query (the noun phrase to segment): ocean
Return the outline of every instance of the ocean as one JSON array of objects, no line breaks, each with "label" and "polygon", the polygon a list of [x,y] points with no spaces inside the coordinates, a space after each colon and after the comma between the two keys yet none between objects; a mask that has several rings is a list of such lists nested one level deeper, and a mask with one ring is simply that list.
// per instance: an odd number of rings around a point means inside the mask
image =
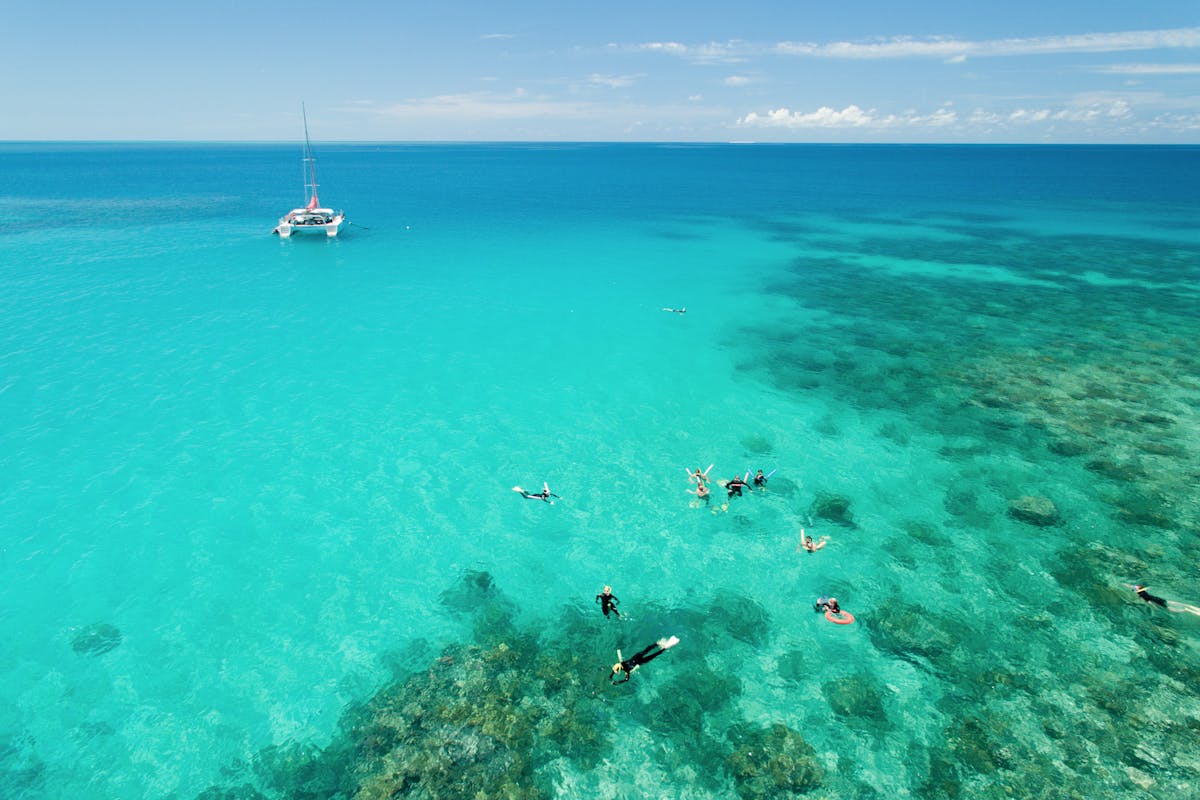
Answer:
[{"label": "ocean", "polygon": [[[152,798],[1060,798],[1188,797],[1200,777],[1200,240],[1200,147],[539,144],[316,144],[321,199],[353,222],[337,240],[272,237],[277,218],[303,201],[299,145],[0,143],[0,758],[0,798]],[[614,686],[611,665],[672,634],[680,643]],[[818,596],[835,596],[855,622],[834,625],[813,608]],[[729,497],[723,482],[763,469],[767,486]],[[686,472],[710,465],[711,500],[699,500]],[[609,584],[623,616],[604,617],[594,599]],[[1144,602],[1126,585],[1140,583],[1169,606]],[[825,547],[798,550],[801,527]],[[522,497],[549,484],[555,503]]]}]

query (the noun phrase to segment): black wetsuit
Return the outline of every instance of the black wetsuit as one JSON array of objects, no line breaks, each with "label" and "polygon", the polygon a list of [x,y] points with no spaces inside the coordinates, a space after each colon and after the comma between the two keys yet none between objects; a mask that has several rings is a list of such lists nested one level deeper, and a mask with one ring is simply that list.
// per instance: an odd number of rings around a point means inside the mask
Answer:
[{"label": "black wetsuit", "polygon": [[603,614],[608,618],[610,611],[620,617],[621,615],[616,606],[620,604],[618,598],[610,593],[606,594],[597,594],[595,602],[600,604]]},{"label": "black wetsuit", "polygon": [[1153,603],[1165,608],[1167,607],[1167,601],[1164,599],[1148,593],[1144,588],[1135,588],[1135,592],[1140,598],[1149,603]]},{"label": "black wetsuit", "polygon": [[742,496],[742,488],[748,486],[741,478],[736,478],[728,482],[727,487],[728,496],[731,497],[735,495]]},{"label": "black wetsuit", "polygon": [[648,646],[630,658],[620,662],[623,669],[619,671],[624,675],[620,680],[616,679],[617,670],[614,671],[610,677],[612,683],[625,682],[629,680],[631,672],[636,668],[650,661],[666,651],[661,646],[656,643]]},{"label": "black wetsuit", "polygon": [[551,497],[559,497],[559,496],[546,490],[538,493],[532,493],[522,490],[521,493],[524,498],[529,499],[540,499],[549,503]]},{"label": "black wetsuit", "polygon": [[763,487],[766,485],[767,479],[760,470],[759,473],[753,478],[753,482],[756,487]]}]

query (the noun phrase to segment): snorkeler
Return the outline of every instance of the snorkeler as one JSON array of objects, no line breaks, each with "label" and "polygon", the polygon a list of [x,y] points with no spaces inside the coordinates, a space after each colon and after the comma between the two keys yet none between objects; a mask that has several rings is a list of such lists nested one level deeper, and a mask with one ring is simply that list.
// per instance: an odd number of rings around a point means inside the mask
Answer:
[{"label": "snorkeler", "polygon": [[853,614],[840,608],[839,604],[836,598],[823,596],[818,598],[814,605],[814,611],[819,613],[823,612],[825,619],[832,623],[839,625],[851,625],[855,623],[855,618]]},{"label": "snorkeler", "polygon": [[1155,604],[1165,608],[1167,607],[1167,601],[1160,597],[1148,593],[1143,585],[1139,584],[1131,586],[1137,596],[1148,603]]},{"label": "snorkeler", "polygon": [[753,479],[753,485],[757,488],[765,487],[767,482],[767,478],[761,469],[758,469]]},{"label": "snorkeler", "polygon": [[698,466],[694,472],[688,469],[689,480],[698,484],[702,485],[708,482],[708,474],[711,470],[714,464],[710,464],[708,468],[702,471]]},{"label": "snorkeler", "polygon": [[551,492],[548,487],[548,483],[544,481],[543,491],[539,493],[531,493],[524,490],[519,486],[514,486],[513,491],[519,493],[526,499],[540,499],[553,505],[553,501],[549,498],[559,498],[560,496]]},{"label": "snorkeler", "polygon": [[[662,654],[668,649],[679,643],[679,639],[674,636],[659,640],[654,644],[648,646],[629,659],[624,659],[613,665],[610,675],[610,680],[612,684],[627,682],[632,672],[642,665],[647,663]],[[624,675],[621,679],[617,679],[618,674]],[[618,649],[618,659],[622,657]]]},{"label": "snorkeler", "polygon": [[813,538],[809,535],[805,535],[805,528],[800,528],[800,540],[797,549],[802,549],[810,553],[814,552],[825,547],[829,537],[824,535],[818,540],[814,542]]},{"label": "snorkeler", "polygon": [[595,602],[599,604],[605,617],[609,617],[610,612],[615,614],[620,619],[621,614],[615,606],[619,605],[619,600],[612,592],[611,586],[605,584],[601,594],[596,595]]},{"label": "snorkeler", "polygon": [[677,308],[665,307],[662,310],[666,312],[680,313],[681,314],[687,311],[686,307]]},{"label": "snorkeler", "polygon": [[1166,599],[1153,595],[1146,591],[1144,585],[1140,584],[1126,584],[1129,588],[1133,589],[1136,595],[1147,603],[1160,606],[1174,613],[1189,613],[1200,616],[1200,607],[1176,601]]},{"label": "snorkeler", "polygon": [[842,613],[836,597],[825,597],[823,596],[818,598],[814,605],[814,611],[819,612],[828,612],[836,615]]},{"label": "snorkeler", "polygon": [[695,490],[688,490],[689,492],[695,494],[707,504],[710,500],[710,491],[706,483],[700,482]]},{"label": "snorkeler", "polygon": [[728,497],[738,496],[742,497],[742,489],[748,486],[748,485],[743,478],[735,476],[734,478],[727,482],[726,486]]}]

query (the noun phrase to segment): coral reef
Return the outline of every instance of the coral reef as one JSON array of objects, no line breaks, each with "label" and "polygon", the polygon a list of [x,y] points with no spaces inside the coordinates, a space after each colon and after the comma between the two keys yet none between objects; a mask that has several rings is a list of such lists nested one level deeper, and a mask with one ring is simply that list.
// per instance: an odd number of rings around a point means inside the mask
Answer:
[{"label": "coral reef", "polygon": [[767,728],[742,726],[729,734],[738,746],[728,758],[729,768],[734,778],[737,795],[745,800],[754,800],[787,797],[791,794],[805,794],[819,787],[824,777],[824,769],[816,758],[812,748],[799,733],[782,724],[776,723]]},{"label": "coral reef", "polygon": [[882,696],[870,674],[862,673],[843,677],[822,684],[822,692],[834,713],[843,718],[851,725],[870,729],[879,729],[887,726],[888,719],[883,706]]},{"label": "coral reef", "polygon": [[1015,519],[1039,527],[1046,527],[1060,524],[1061,520],[1058,510],[1053,501],[1045,497],[1025,495],[1009,500],[1008,511],[1009,515]]},{"label": "coral reef", "polygon": [[[465,608],[464,599],[477,599],[471,644],[450,644],[425,667],[398,675],[364,702],[345,711],[334,740],[323,748],[293,744],[265,748],[248,764],[228,768],[225,785],[213,785],[198,800],[260,800],[282,798],[345,800],[496,798],[503,800],[535,800],[559,796],[556,779],[564,763],[584,774],[609,759],[626,734],[613,712],[623,709],[664,745],[651,754],[670,773],[685,770],[692,785],[705,787],[715,795],[766,798],[806,792],[819,785],[825,773],[812,748],[799,734],[780,723],[763,729],[745,719],[735,704],[743,689],[733,671],[716,669],[695,656],[681,663],[656,662],[651,671],[659,683],[653,696],[640,698],[641,679],[613,687],[606,678],[611,656],[592,609],[566,608],[554,624],[532,630],[513,624],[509,603],[486,572],[468,572],[442,595],[451,609]],[[685,641],[702,650],[704,641],[719,651],[765,644],[770,627],[766,612],[751,599],[726,593],[713,598],[706,613],[647,605],[644,613],[680,631]],[[848,707],[870,716],[870,699],[857,698]]]},{"label": "coral reef", "polygon": [[812,516],[830,521],[851,528],[856,527],[850,507],[851,501],[846,497],[836,494],[825,492],[818,492],[808,511]]},{"label": "coral reef", "polygon": [[109,623],[94,623],[76,631],[71,638],[71,646],[76,653],[95,656],[109,652],[121,644],[123,638],[119,629]]}]

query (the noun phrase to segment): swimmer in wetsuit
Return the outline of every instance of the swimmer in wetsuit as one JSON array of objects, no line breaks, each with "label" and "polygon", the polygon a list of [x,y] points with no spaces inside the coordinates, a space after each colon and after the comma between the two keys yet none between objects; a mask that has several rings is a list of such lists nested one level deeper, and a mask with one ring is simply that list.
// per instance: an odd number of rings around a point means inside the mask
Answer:
[{"label": "swimmer in wetsuit", "polygon": [[738,496],[741,497],[743,488],[747,487],[748,484],[740,477],[734,476],[726,485],[728,497]]},{"label": "swimmer in wetsuit", "polygon": [[1160,597],[1151,594],[1146,591],[1144,585],[1138,584],[1132,587],[1139,598],[1149,603],[1158,605],[1164,608],[1167,608],[1167,601]]},{"label": "swimmer in wetsuit", "polygon": [[524,490],[518,486],[513,487],[513,491],[519,493],[526,499],[540,499],[546,502],[553,504],[552,497],[559,498],[560,496],[551,492],[548,487],[548,482],[544,482],[543,492],[537,493],[531,493]]},{"label": "swimmer in wetsuit", "polygon": [[[646,647],[628,659],[622,660],[613,665],[610,675],[610,680],[612,684],[627,682],[632,672],[644,664],[663,654],[668,649],[679,643],[678,637],[673,636],[668,638],[659,640],[655,643]],[[623,676],[618,680],[617,675]]]},{"label": "swimmer in wetsuit", "polygon": [[619,605],[619,600],[612,593],[611,586],[605,585],[601,594],[596,595],[595,602],[599,604],[605,617],[609,617],[610,612],[614,614],[620,619],[621,614],[615,606]]},{"label": "swimmer in wetsuit", "polygon": [[686,313],[687,309],[684,307],[677,309],[675,308],[665,307],[661,310],[668,312],[679,313]]},{"label": "swimmer in wetsuit", "polygon": [[1134,590],[1138,597],[1148,603],[1160,606],[1174,613],[1190,613],[1194,615],[1200,616],[1200,607],[1172,600],[1167,600],[1163,598],[1153,595],[1146,591],[1144,585],[1140,584],[1132,585],[1126,584],[1130,588]]},{"label": "swimmer in wetsuit", "polygon": [[758,469],[753,479],[753,485],[757,488],[764,488],[768,480],[761,469]]}]

